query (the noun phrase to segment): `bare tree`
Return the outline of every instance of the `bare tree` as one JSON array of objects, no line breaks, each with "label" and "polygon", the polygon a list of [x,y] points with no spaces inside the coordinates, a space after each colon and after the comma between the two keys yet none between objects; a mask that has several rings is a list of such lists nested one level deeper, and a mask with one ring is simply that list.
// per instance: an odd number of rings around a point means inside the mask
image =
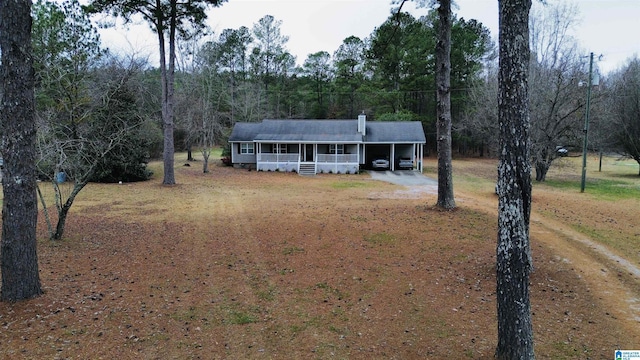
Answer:
[{"label": "bare tree", "polygon": [[531,130],[532,150],[531,159],[535,168],[536,181],[545,181],[547,172],[555,160],[567,154],[557,150],[579,143],[579,139],[582,133],[580,125],[585,106],[582,90],[578,85],[579,80],[583,73],[581,64],[564,58],[558,62],[555,68],[547,68],[532,61],[531,70]]},{"label": "bare tree", "polygon": [[227,88],[217,73],[211,71],[212,67],[201,67],[192,73],[189,92],[191,101],[186,102],[191,105],[185,112],[184,115],[190,125],[188,131],[189,135],[197,146],[203,158],[203,173],[209,173],[209,158],[213,148],[220,137],[225,124],[228,124],[229,116],[228,112],[221,111],[223,104],[228,97]]},{"label": "bare tree", "polygon": [[180,51],[177,55],[177,60],[179,71],[176,81],[178,85],[175,95],[175,106],[174,110],[176,117],[175,128],[181,130],[183,138],[183,145],[187,152],[187,161],[196,161],[193,157],[193,148],[197,146],[199,129],[198,121],[202,112],[199,102],[201,94],[197,92],[199,79],[196,74],[199,69],[197,60],[199,47],[205,34],[201,34],[194,30],[188,39],[181,39],[177,41]]},{"label": "bare tree", "polygon": [[220,137],[219,136],[220,130],[219,122],[215,121],[215,116],[211,116],[213,117],[203,118],[203,122],[202,127],[200,134],[200,151],[203,157],[203,173],[209,173],[209,160],[212,150],[216,143],[216,138]]},{"label": "bare tree", "polygon": [[618,147],[621,153],[635,160],[640,166],[640,59],[637,56],[629,61],[628,65],[616,76],[615,85],[613,91],[614,96],[611,96],[613,118],[612,116],[614,126],[612,130]]},{"label": "bare tree", "polygon": [[[76,197],[87,184],[94,175],[100,163],[109,152],[118,144],[118,139],[127,132],[112,134],[106,141],[102,140],[98,141],[82,137],[75,139],[69,139],[61,141],[55,141],[40,145],[41,161],[50,161],[55,157],[55,167],[58,171],[49,179],[54,192],[55,206],[57,218],[56,226],[54,227],[50,216],[46,199],[40,186],[37,187],[38,196],[41,202],[51,240],[59,240],[63,238],[68,213],[71,208]],[[70,189],[63,185],[67,176],[74,183]],[[59,175],[64,173],[64,179]]]},{"label": "bare tree", "polygon": [[[134,88],[128,84],[135,65],[130,68],[118,77],[116,73],[110,73],[111,77],[100,84],[94,84],[93,106],[88,115],[92,120],[79,125],[73,134],[55,131],[57,119],[55,114],[49,119],[42,119],[38,130],[38,167],[41,178],[49,180],[53,190],[57,221],[55,226],[53,226],[46,198],[43,193],[44,184],[37,188],[51,240],[58,240],[63,237],[68,213],[72,206],[76,197],[87,184],[102,171],[105,160],[112,152],[127,140],[141,142],[140,138],[133,140],[128,137],[134,129],[142,124],[143,118],[138,113]],[[64,184],[67,180],[73,183],[70,187]]]},{"label": "bare tree", "polygon": [[555,5],[549,4],[532,14],[530,21],[531,30],[530,35],[532,52],[529,82],[530,86],[532,159],[535,169],[536,181],[544,181],[548,170],[556,159],[564,154],[557,151],[559,147],[579,144],[582,137],[581,120],[585,106],[583,89],[578,86],[580,81],[588,78],[585,70],[587,62],[581,55],[576,42],[569,34],[576,21],[577,10],[575,6],[560,3]]},{"label": "bare tree", "polygon": [[232,116],[235,101],[230,101],[229,106],[230,112],[221,110],[225,107],[225,100],[234,96],[227,93],[226,88],[220,78],[217,74],[212,73],[213,67],[204,67],[197,75],[200,79],[199,83],[200,101],[200,106],[202,112],[198,122],[198,136],[201,153],[203,157],[203,173],[209,173],[209,159],[212,149],[222,136],[224,125],[229,123]]},{"label": "bare tree", "polygon": [[177,97],[176,113],[180,113],[181,125],[184,130],[188,149],[188,160],[193,161],[191,154],[192,147],[198,149],[203,157],[203,173],[209,173],[209,159],[213,147],[220,136],[223,127],[232,125],[229,120],[232,116],[234,103],[234,86],[229,87],[221,73],[221,69],[229,66],[229,60],[228,47],[222,47],[220,42],[208,41],[203,45],[199,45],[199,39],[196,35],[190,42],[190,49],[194,56],[184,61],[183,66],[187,70],[179,80],[181,85]]},{"label": "bare tree", "polygon": [[[581,122],[585,107],[584,89],[579,86],[581,80],[587,80],[586,66],[588,61],[581,56],[577,42],[569,35],[576,21],[576,8],[565,3],[546,5],[537,9],[530,17],[530,46],[532,54],[530,58],[529,89],[531,125],[530,133],[531,141],[531,160],[535,169],[536,180],[545,181],[547,172],[554,161],[565,154],[557,151],[559,147],[579,146],[582,136]],[[462,129],[471,134],[476,140],[490,147],[498,138],[496,94],[497,88],[497,76],[488,65],[485,82],[472,87],[470,94],[471,106],[467,107]]]},{"label": "bare tree", "polygon": [[3,156],[2,183],[3,193],[1,255],[0,254],[2,280],[0,301],[18,301],[42,294],[38,268],[36,231],[37,215],[35,149],[35,107],[34,86],[35,78],[33,66],[31,40],[31,0],[2,0],[0,4],[0,30],[1,74],[0,131],[2,135],[2,143],[0,152]]},{"label": "bare tree", "polygon": [[486,70],[485,79],[478,81],[469,89],[469,106],[466,107],[460,124],[457,130],[465,132],[470,136],[472,141],[479,145],[480,156],[496,156],[499,146],[498,141],[499,127],[497,109],[498,76],[496,62],[495,66],[492,64],[486,64]]},{"label": "bare tree", "polygon": [[498,116],[500,127],[500,157],[498,169],[498,186],[499,202],[496,270],[497,290],[498,342],[495,355],[497,359],[534,359],[534,352],[529,293],[529,278],[532,266],[529,237],[529,226],[531,206],[531,174],[529,130],[530,126],[529,107],[528,80],[530,54],[529,47],[529,30],[528,23],[531,0],[499,0],[499,75]]}]

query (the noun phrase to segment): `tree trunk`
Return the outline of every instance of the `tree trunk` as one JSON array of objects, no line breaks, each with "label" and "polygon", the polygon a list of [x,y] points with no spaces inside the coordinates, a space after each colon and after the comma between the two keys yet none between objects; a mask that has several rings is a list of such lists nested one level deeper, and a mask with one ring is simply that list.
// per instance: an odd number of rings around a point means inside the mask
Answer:
[{"label": "tree trunk", "polygon": [[[66,223],[66,219],[69,211],[76,197],[79,193],[88,183],[86,180],[81,182],[74,182],[74,187],[68,197],[64,204],[57,204],[58,215],[58,219],[56,227],[55,233],[50,233],[50,240],[59,240],[63,238]],[[91,178],[88,175],[87,178]],[[59,186],[56,183],[55,186]]]},{"label": "tree trunk", "polygon": [[440,5],[438,9],[438,38],[436,47],[437,85],[437,141],[438,163],[438,193],[437,206],[446,209],[452,209],[456,207],[453,190],[452,169],[451,128],[450,72],[451,68],[450,54],[451,50],[451,25],[452,21],[451,6],[451,0],[438,0]]},{"label": "tree trunk", "polygon": [[[163,18],[159,18],[155,24],[159,43],[162,96],[163,139],[163,167],[164,173],[163,184],[167,185],[171,185],[175,184],[174,160],[174,121],[173,106],[174,86],[173,82],[174,78],[175,50],[175,16],[174,16],[170,24],[169,45],[169,66],[167,69],[166,58],[166,52],[164,34],[166,24]],[[156,0],[156,4],[157,8],[162,8],[161,0]],[[172,15],[176,15],[175,14],[175,2],[173,1]]]},{"label": "tree trunk", "polygon": [[231,89],[230,90],[231,97],[230,112],[230,120],[232,125],[234,125],[236,121],[235,120],[235,100],[236,96],[235,83],[235,71],[232,69],[230,76]]},{"label": "tree trunk", "polygon": [[203,173],[209,173],[209,162],[208,162],[210,155],[210,150],[206,149],[202,151],[203,159]]},{"label": "tree trunk", "polygon": [[529,293],[529,279],[532,266],[529,238],[529,226],[531,206],[531,182],[530,143],[529,134],[530,122],[528,102],[529,38],[528,19],[532,0],[499,0],[499,79],[498,112],[500,131],[500,159],[498,169],[498,187],[499,199],[496,279],[497,284],[498,342],[495,355],[497,359],[534,359],[534,352]]},{"label": "tree trunk", "polygon": [[58,210],[58,219],[56,227],[55,232],[50,234],[50,240],[61,240],[64,234],[65,224],[66,226],[66,220],[70,207],[64,206],[59,209]]},{"label": "tree trunk", "polygon": [[550,167],[550,164],[543,161],[537,161],[535,164],[536,177],[536,181],[538,181],[542,182],[546,180],[546,176]]},{"label": "tree trunk", "polygon": [[34,91],[35,76],[33,66],[31,43],[31,0],[1,0],[0,5],[0,45],[2,65],[1,71],[3,95],[0,104],[0,122],[2,137],[2,153],[4,157],[3,182],[2,235],[0,250],[2,280],[0,301],[18,301],[36,296],[42,293],[38,267],[36,230],[37,214],[35,151],[36,135],[34,109],[35,104]]},{"label": "tree trunk", "polygon": [[189,140],[186,147],[187,147],[187,161],[195,161],[194,157],[193,159],[192,148],[191,141]]}]

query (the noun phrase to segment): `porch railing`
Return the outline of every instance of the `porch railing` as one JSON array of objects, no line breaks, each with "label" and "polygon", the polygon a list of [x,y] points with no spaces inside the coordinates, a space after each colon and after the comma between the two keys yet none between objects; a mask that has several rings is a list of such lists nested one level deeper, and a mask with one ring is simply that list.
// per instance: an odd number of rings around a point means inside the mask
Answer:
[{"label": "porch railing", "polygon": [[317,162],[322,163],[358,163],[358,154],[317,154]]},{"label": "porch railing", "polygon": [[[262,153],[258,153],[257,156],[257,162],[271,163],[294,162],[298,162],[300,159],[299,154],[295,153],[291,154],[284,154]],[[358,163],[358,154],[317,154],[316,157],[318,163]]]},{"label": "porch railing", "polygon": [[299,154],[296,153],[292,154],[283,154],[263,153],[259,153],[257,156],[257,161],[260,162],[299,162]]}]

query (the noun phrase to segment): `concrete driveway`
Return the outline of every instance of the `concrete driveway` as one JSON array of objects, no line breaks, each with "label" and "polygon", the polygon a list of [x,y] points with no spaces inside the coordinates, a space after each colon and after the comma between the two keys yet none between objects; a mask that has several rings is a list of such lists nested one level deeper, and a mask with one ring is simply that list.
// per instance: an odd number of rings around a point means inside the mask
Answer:
[{"label": "concrete driveway", "polygon": [[392,183],[397,185],[412,186],[423,186],[421,185],[437,186],[437,181],[428,177],[417,171],[409,170],[401,170],[397,171],[369,171],[369,173],[373,179]]}]

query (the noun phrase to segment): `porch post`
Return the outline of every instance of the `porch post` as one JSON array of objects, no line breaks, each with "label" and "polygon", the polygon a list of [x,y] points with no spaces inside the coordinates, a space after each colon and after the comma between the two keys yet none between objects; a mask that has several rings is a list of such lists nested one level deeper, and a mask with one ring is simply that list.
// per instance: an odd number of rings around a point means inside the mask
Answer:
[{"label": "porch post", "polygon": [[236,143],[232,143],[231,146],[231,164],[233,164],[235,163],[236,155],[236,150],[238,154],[239,157],[240,149],[241,146],[239,142],[237,146],[236,147]]},{"label": "porch post", "polygon": [[334,173],[338,174],[338,153],[337,148],[338,150],[338,145],[337,143],[333,146],[335,146],[334,157]]},{"label": "porch post", "polygon": [[261,148],[261,143],[257,142],[255,142],[256,163],[256,171],[260,171],[261,154],[262,146]]},{"label": "porch post", "polygon": [[300,171],[300,167],[301,161],[302,163],[304,159],[303,156],[304,156],[303,151],[303,144],[299,143],[298,157],[297,168],[297,172],[299,175]]}]

